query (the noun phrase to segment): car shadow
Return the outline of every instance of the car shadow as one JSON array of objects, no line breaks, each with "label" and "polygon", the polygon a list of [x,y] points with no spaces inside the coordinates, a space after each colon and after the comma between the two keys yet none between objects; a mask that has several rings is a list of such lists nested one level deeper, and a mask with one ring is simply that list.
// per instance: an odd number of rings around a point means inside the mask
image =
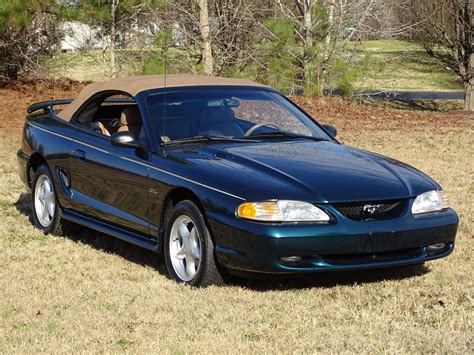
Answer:
[{"label": "car shadow", "polygon": [[111,236],[86,227],[71,223],[68,224],[64,237],[69,239],[74,242],[87,245],[99,251],[119,256],[126,260],[139,265],[153,268],[161,274],[168,277],[162,255]]},{"label": "car shadow", "polygon": [[[75,242],[84,244],[106,253],[117,255],[131,262],[144,266],[151,267],[157,270],[160,274],[167,275],[163,259],[161,255],[154,252],[116,238],[83,226],[69,222],[67,222],[64,229],[65,233],[63,237]],[[34,224],[31,214],[31,193],[21,193],[15,205],[17,211],[24,215],[29,217],[30,223]]]},{"label": "car shadow", "polygon": [[32,196],[30,192],[24,192],[22,193],[21,193],[18,199],[14,204],[15,207],[17,211],[24,215],[28,217],[31,224],[34,224],[33,219],[31,214],[32,208],[31,210]]},{"label": "car shadow", "polygon": [[366,284],[375,283],[383,281],[392,281],[401,280],[424,275],[430,272],[428,266],[420,265],[403,266],[387,268],[352,271],[340,271],[313,273],[295,277],[278,277],[271,279],[257,279],[236,277],[232,277],[231,284],[249,289],[255,291],[262,292],[280,290],[293,290],[315,288],[332,288],[337,286]]},{"label": "car shadow", "polygon": [[[388,280],[399,280],[421,276],[430,272],[429,268],[424,265],[409,266],[371,270],[315,273],[297,277],[278,277],[253,279],[233,276],[228,276],[228,284],[260,292],[279,290],[289,290],[313,288],[331,288],[337,286],[373,283]],[[84,244],[105,253],[118,255],[128,261],[144,266],[153,268],[161,274],[169,278],[162,255],[108,235],[77,224],[68,223],[64,237],[78,243]],[[31,193],[21,193],[15,205],[16,209],[23,215],[29,216],[29,220],[33,224],[31,213]]]}]

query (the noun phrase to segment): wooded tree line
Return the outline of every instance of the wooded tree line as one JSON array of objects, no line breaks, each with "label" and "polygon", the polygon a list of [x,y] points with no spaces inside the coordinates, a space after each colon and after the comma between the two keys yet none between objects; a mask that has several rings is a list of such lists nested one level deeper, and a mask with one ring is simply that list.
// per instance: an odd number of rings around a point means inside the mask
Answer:
[{"label": "wooded tree line", "polygon": [[474,0],[141,0],[0,0],[0,78],[6,80],[18,78],[37,66],[41,58],[59,51],[58,44],[62,37],[61,24],[67,21],[78,21],[92,26],[107,44],[105,49],[112,75],[117,73],[116,55],[122,48],[145,48],[154,61],[156,71],[181,71],[230,76],[249,76],[290,92],[303,92],[309,94],[321,94],[324,88],[336,88],[343,93],[350,93],[354,79],[370,64],[369,60],[355,60],[352,51],[357,41],[368,39],[393,38],[406,38],[419,41],[430,55],[459,76],[463,83],[466,95],[465,110],[474,110],[473,78],[474,58]]}]

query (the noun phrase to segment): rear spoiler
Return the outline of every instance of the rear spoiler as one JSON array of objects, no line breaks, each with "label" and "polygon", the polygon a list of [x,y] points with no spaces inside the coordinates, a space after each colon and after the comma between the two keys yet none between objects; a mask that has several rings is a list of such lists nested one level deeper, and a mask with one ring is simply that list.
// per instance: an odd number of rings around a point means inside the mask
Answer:
[{"label": "rear spoiler", "polygon": [[[74,100],[70,99],[62,99],[60,100],[44,101],[32,104],[27,109],[27,113],[30,114],[41,109],[43,110],[43,113],[54,113],[53,106],[68,105]],[[108,98],[103,102],[118,103],[122,103],[126,104],[135,103],[134,99],[124,98]]]},{"label": "rear spoiler", "polygon": [[43,113],[52,113],[54,112],[53,108],[54,106],[65,105],[72,103],[72,99],[61,99],[63,100],[58,100],[46,101],[35,103],[31,105],[27,108],[27,113],[30,114],[41,109],[43,110]]}]

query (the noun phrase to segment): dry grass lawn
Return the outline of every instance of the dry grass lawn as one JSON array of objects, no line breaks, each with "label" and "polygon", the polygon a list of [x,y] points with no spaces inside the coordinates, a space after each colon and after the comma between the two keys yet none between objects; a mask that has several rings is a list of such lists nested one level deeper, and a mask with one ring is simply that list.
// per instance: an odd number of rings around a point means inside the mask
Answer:
[{"label": "dry grass lawn", "polygon": [[362,352],[366,353],[399,352],[473,353],[473,261],[474,213],[472,200],[474,196],[474,118],[459,114],[410,113],[362,106],[338,100],[302,100],[304,105],[322,121],[336,124],[343,142],[391,156],[412,164],[436,178],[444,187],[461,219],[456,250],[450,257],[418,267],[353,273],[319,275],[303,280],[273,281],[253,281],[237,280],[230,286],[193,289],[177,285],[166,277],[162,261],[154,254],[96,232],[80,228],[66,237],[44,236],[30,224],[28,216],[28,196],[17,176],[15,154],[19,144],[21,125],[26,105],[34,101],[71,96],[76,89],[27,88],[0,91],[0,214],[0,353],[96,351],[103,352],[229,353],[272,352]]}]

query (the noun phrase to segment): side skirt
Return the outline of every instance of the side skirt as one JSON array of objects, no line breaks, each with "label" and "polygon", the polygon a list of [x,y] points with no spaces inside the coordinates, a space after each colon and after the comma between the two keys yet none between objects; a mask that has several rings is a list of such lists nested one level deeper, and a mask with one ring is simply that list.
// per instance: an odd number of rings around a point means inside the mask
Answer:
[{"label": "side skirt", "polygon": [[152,251],[159,252],[159,246],[156,240],[152,239],[136,233],[131,232],[109,224],[105,222],[94,219],[88,217],[70,210],[64,210],[62,217],[67,220],[84,226],[120,239]]}]

